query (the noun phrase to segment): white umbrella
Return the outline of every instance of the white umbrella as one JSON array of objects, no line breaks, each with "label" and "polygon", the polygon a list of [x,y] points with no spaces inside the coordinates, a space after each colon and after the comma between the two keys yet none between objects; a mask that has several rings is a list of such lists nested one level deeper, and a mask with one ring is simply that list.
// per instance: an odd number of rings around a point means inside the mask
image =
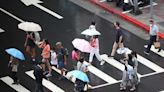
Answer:
[{"label": "white umbrella", "polygon": [[89,28],[90,29],[87,29],[82,32],[81,33],[81,34],[91,36],[97,35],[101,35],[102,34],[98,31],[96,29],[94,25],[90,25]]},{"label": "white umbrella", "polygon": [[97,35],[101,35],[101,33],[95,29],[87,29],[82,32],[81,33],[81,34],[91,36]]},{"label": "white umbrella", "polygon": [[38,24],[31,22],[24,22],[19,24],[18,23],[18,28],[27,32],[35,32],[42,31],[41,26]]}]

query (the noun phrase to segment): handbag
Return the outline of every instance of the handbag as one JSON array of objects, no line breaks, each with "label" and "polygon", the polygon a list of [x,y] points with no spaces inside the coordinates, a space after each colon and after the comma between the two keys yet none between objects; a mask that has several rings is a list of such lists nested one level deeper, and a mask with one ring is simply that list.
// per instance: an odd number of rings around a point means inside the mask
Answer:
[{"label": "handbag", "polygon": [[153,43],[155,44],[154,45],[155,49],[159,49],[160,47],[160,42],[158,41]]}]

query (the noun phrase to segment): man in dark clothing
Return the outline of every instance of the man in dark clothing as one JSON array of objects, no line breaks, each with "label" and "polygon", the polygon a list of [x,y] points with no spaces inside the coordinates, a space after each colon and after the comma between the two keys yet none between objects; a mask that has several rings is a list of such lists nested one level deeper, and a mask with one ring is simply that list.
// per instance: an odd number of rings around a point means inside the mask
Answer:
[{"label": "man in dark clothing", "polygon": [[113,58],[115,54],[117,48],[123,48],[124,47],[123,40],[124,40],[123,37],[123,33],[121,29],[120,28],[120,23],[119,22],[115,22],[114,25],[116,29],[116,37],[115,41],[113,45],[113,48],[111,54],[112,59]]},{"label": "man in dark clothing", "polygon": [[42,81],[44,77],[45,78],[47,77],[43,74],[43,70],[42,70],[44,62],[43,64],[43,62],[39,62],[37,66],[34,67],[34,75],[36,79],[36,88],[35,92],[44,92],[43,89]]}]

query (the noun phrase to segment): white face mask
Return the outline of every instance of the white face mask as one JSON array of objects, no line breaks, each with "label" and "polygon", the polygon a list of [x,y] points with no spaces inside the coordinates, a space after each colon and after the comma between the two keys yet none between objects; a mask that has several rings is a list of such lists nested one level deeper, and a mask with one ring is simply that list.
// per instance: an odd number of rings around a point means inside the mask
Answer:
[{"label": "white face mask", "polygon": [[153,25],[154,24],[150,24],[151,28]]}]

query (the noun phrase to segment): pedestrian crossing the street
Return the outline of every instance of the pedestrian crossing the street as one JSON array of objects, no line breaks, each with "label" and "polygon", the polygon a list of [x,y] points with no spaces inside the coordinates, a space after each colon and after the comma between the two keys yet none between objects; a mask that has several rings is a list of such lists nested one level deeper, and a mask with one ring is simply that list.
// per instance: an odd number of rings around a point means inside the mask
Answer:
[{"label": "pedestrian crossing the street", "polygon": [[[122,80],[121,79],[119,80],[115,78],[112,75],[112,77],[108,74],[106,73],[102,70],[93,65],[89,65],[89,63],[85,61],[84,63],[89,66],[88,67],[89,72],[94,74],[94,76],[96,76],[106,82],[106,83],[94,86],[93,86],[90,84],[89,83],[90,88],[94,89],[97,88],[105,86],[108,86],[112,84],[118,83]],[[163,72],[164,72],[164,69],[151,61],[145,58],[140,55],[138,55],[138,59],[139,63],[143,64],[145,67],[149,67],[148,68],[153,70],[154,72],[146,74],[142,74],[138,73],[138,75],[140,78],[144,77],[149,76]],[[8,76],[4,77],[2,77],[1,80],[15,90],[19,92],[21,92],[23,89],[23,92],[31,92],[28,89],[28,88],[23,87],[21,84],[17,85],[12,85],[12,79]],[[106,61],[106,64],[110,64],[111,65],[117,69],[121,71],[125,70],[124,69],[124,65],[118,61],[112,58],[107,58],[109,57],[105,54],[104,54],[100,56],[102,57],[102,59]],[[63,89],[58,86],[53,82],[52,82],[49,80],[43,79],[43,86],[50,90],[50,91],[55,92],[65,92],[67,91]],[[33,79],[35,79],[34,75],[33,74],[33,70],[25,72],[27,75]],[[60,70],[53,66],[52,65],[52,70],[60,74]],[[71,81],[73,82],[75,82],[75,78],[74,77]],[[68,80],[66,81],[70,81],[69,79],[67,76],[67,78]],[[164,91],[159,91],[162,92]]]}]

